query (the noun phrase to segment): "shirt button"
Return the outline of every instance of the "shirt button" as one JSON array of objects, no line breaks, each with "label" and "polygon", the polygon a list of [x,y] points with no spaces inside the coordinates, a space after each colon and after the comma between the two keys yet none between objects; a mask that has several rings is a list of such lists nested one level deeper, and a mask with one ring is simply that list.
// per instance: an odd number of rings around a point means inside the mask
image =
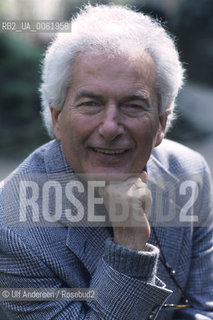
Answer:
[{"label": "shirt button", "polygon": [[158,311],[159,307],[157,306],[158,307],[153,307],[153,308],[150,314],[149,315],[148,319],[151,320],[155,319],[155,317]]}]

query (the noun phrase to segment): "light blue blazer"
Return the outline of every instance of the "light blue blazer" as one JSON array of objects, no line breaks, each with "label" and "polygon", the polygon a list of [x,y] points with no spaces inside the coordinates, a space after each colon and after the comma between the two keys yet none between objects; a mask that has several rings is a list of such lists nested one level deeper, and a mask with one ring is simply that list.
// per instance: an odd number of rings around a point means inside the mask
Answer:
[{"label": "light blue blazer", "polygon": [[[60,178],[62,184],[73,179],[74,174],[64,157],[60,143],[54,140],[38,149],[28,157],[10,177],[3,182],[0,195],[0,288],[96,288],[98,295],[96,300],[90,301],[55,300],[47,301],[7,301],[0,298],[0,307],[9,319],[31,320],[70,319],[142,320],[149,319],[191,319],[201,320],[213,319],[213,221],[212,198],[209,173],[205,162],[199,154],[179,144],[166,140],[154,150],[147,164],[149,186],[152,192],[153,202],[150,219],[160,244],[161,252],[159,252],[157,240],[152,231],[146,251],[141,253],[116,245],[112,240],[112,229],[108,227],[88,227],[69,225],[64,222],[62,217],[53,223],[41,225],[41,221],[32,221],[32,207],[23,205],[21,195],[20,181],[29,181],[39,183],[39,187],[46,181]],[[175,310],[161,308],[164,303],[181,304],[181,295],[158,257],[164,255],[168,264],[176,271],[175,278],[190,300],[191,307]],[[42,208],[42,189],[38,189],[37,204],[34,208],[34,220],[40,216]],[[30,189],[25,189],[27,200],[32,197]],[[50,203],[54,205],[55,193],[50,194]],[[100,204],[98,211],[104,213],[106,209]],[[27,222],[20,223],[20,217],[27,217]],[[20,216],[20,210],[27,207],[25,214]],[[86,199],[82,193],[80,201],[85,204]]]}]

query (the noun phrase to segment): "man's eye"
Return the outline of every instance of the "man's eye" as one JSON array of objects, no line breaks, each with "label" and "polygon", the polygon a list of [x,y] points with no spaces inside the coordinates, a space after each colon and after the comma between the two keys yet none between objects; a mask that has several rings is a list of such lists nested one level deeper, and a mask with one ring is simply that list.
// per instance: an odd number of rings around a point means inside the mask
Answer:
[{"label": "man's eye", "polygon": [[136,109],[140,109],[143,107],[141,105],[137,104],[127,104],[126,107],[129,108]]},{"label": "man's eye", "polygon": [[95,107],[96,107],[100,105],[98,102],[94,101],[85,101],[83,102],[79,105],[83,106],[87,106],[90,107],[88,106]]},{"label": "man's eye", "polygon": [[78,107],[81,112],[87,114],[94,114],[99,113],[102,109],[103,105],[100,102],[92,100],[87,100],[89,101],[84,101],[80,103],[79,103]]},{"label": "man's eye", "polygon": [[143,115],[147,110],[146,106],[142,104],[136,103],[128,103],[121,106],[121,108],[122,112],[128,116],[133,117],[135,117]]},{"label": "man's eye", "polygon": [[144,109],[144,107],[142,105],[133,103],[127,103],[129,104],[125,104],[123,107],[125,111],[126,110],[129,111],[127,110],[134,111],[132,110],[139,111],[143,111]]}]

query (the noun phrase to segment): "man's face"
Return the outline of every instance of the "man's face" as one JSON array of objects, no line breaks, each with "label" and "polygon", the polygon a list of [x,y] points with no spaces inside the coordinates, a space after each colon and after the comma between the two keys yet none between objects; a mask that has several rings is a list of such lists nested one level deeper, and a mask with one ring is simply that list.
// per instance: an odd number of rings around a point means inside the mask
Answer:
[{"label": "man's face", "polygon": [[73,71],[72,84],[68,91],[63,110],[51,109],[53,119],[56,138],[61,141],[64,154],[68,162],[76,173],[85,174],[101,174],[105,176],[112,174],[125,174],[129,175],[141,173],[149,158],[153,147],[157,146],[162,140],[166,121],[163,117],[159,117],[156,87],[156,80],[155,65],[151,57],[146,53],[142,59],[131,62],[124,58],[108,59],[104,56],[98,56],[81,54],[76,60]]}]

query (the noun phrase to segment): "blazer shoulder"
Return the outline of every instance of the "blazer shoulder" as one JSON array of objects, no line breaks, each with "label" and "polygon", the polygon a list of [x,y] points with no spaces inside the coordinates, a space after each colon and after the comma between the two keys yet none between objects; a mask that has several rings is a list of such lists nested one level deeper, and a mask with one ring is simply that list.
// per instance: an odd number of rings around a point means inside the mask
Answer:
[{"label": "blazer shoulder", "polygon": [[49,150],[54,142],[55,141],[51,141],[41,146],[36,149],[23,160],[20,164],[5,180],[9,180],[12,176],[17,175],[32,173],[44,173],[46,172],[45,159],[45,155],[50,152],[49,151]]},{"label": "blazer shoulder", "polygon": [[[41,146],[35,150],[12,172],[5,179],[0,182],[0,196],[7,185],[7,189],[9,185],[11,188],[13,185],[17,185],[17,181],[23,177],[29,177],[35,174],[46,174],[47,170],[46,166],[45,155],[49,153],[48,149],[49,150],[54,142],[55,141],[51,141]],[[12,192],[12,187],[11,190]],[[0,201],[1,203],[1,198]]]},{"label": "blazer shoulder", "polygon": [[208,166],[205,160],[202,155],[195,151],[177,142],[172,141],[165,138],[162,143],[157,147],[153,150],[152,157],[153,161],[166,168],[169,172],[174,173],[179,173],[181,174],[186,172],[194,174],[199,173],[205,171],[209,171]]}]

